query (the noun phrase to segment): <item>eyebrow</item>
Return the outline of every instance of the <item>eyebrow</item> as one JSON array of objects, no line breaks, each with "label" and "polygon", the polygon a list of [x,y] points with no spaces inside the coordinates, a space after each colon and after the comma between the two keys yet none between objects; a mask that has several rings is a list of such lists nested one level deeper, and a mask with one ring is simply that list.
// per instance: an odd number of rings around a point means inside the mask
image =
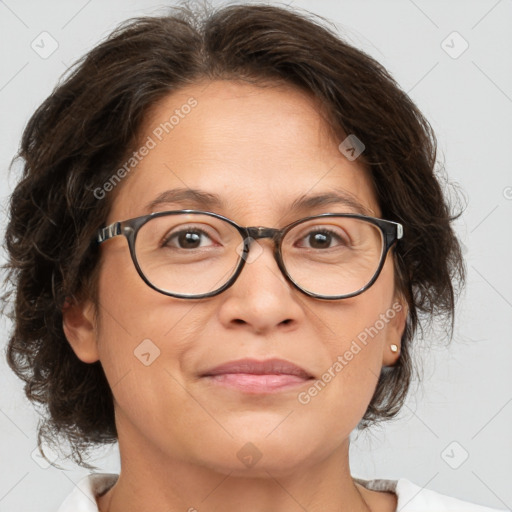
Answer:
[{"label": "eyebrow", "polygon": [[[195,209],[203,209],[212,211],[216,209],[224,209],[225,203],[218,195],[191,188],[176,188],[165,191],[160,194],[146,205],[146,210],[153,211],[162,205],[170,203],[185,203]],[[288,209],[289,211],[300,212],[330,205],[339,205],[347,207],[353,212],[368,216],[375,216],[374,212],[360,203],[357,199],[345,191],[339,190],[321,193],[314,195],[304,195],[294,200]]]},{"label": "eyebrow", "polygon": [[197,189],[187,188],[177,188],[162,192],[154,199],[147,204],[145,208],[151,211],[164,204],[171,203],[186,203],[198,209],[205,209],[210,210],[223,207],[224,203],[220,197],[215,194],[205,192]]},{"label": "eyebrow", "polygon": [[327,192],[308,196],[304,195],[297,199],[291,204],[290,209],[293,211],[298,211],[309,210],[330,205],[341,205],[349,208],[356,213],[368,216],[375,216],[374,212],[362,204],[354,197],[350,194],[344,191],[339,190],[334,192]]}]

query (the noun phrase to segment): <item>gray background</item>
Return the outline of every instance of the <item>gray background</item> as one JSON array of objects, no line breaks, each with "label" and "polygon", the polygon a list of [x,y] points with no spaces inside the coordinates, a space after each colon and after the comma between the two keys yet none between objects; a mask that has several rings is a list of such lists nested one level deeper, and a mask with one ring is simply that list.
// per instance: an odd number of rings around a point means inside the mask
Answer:
[{"label": "gray background", "polygon": [[[304,8],[331,19],[344,37],[379,60],[390,71],[432,123],[439,140],[439,158],[445,163],[448,176],[465,190],[469,205],[456,227],[464,243],[468,269],[467,291],[459,303],[455,339],[448,348],[437,342],[436,334],[419,344],[424,376],[423,384],[414,387],[399,419],[369,433],[354,436],[351,457],[352,474],[364,478],[408,478],[421,486],[496,508],[512,508],[512,374],[510,370],[512,358],[512,267],[509,260],[512,247],[512,174],[510,164],[512,121],[512,0],[446,1],[409,0],[377,1],[295,1],[292,5]],[[85,0],[32,2],[8,0],[0,2],[0,161],[1,227],[4,231],[6,198],[15,183],[16,173],[6,171],[29,116],[52,89],[66,68],[108,34],[119,22],[134,15],[163,13],[165,4],[153,1]],[[64,461],[65,471],[45,466],[32,453],[36,445],[37,416],[24,397],[20,383],[1,360],[0,373],[0,511],[54,511],[85,472]],[[118,471],[115,449],[99,451],[96,463],[105,471]],[[0,342],[4,347],[9,327],[4,319],[0,325]],[[41,32],[47,31],[59,46],[50,56],[42,55],[56,44]]]}]

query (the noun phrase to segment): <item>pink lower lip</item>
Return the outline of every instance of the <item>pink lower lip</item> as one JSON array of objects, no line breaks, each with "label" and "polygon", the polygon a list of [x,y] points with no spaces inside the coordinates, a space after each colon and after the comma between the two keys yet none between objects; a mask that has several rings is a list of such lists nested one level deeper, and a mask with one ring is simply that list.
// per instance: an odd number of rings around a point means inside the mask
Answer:
[{"label": "pink lower lip", "polygon": [[249,393],[267,393],[275,391],[282,390],[302,384],[308,380],[300,376],[285,374],[260,374],[238,373],[226,373],[224,374],[214,375],[207,377],[213,382],[219,385],[240,390]]}]

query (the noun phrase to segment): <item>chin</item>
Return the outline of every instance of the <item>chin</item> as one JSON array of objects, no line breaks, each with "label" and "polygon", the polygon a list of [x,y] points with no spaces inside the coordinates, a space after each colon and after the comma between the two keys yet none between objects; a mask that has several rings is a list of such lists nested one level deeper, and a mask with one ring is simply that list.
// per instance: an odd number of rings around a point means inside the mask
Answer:
[{"label": "chin", "polygon": [[333,447],[323,439],[315,439],[314,432],[302,433],[294,432],[283,428],[281,432],[274,431],[268,436],[268,431],[258,430],[253,427],[238,431],[244,434],[232,438],[222,437],[222,441],[216,436],[215,441],[204,443],[204,450],[195,454],[200,464],[220,473],[241,477],[262,477],[267,478],[271,475],[275,477],[296,474],[300,467],[312,466],[332,453]]}]

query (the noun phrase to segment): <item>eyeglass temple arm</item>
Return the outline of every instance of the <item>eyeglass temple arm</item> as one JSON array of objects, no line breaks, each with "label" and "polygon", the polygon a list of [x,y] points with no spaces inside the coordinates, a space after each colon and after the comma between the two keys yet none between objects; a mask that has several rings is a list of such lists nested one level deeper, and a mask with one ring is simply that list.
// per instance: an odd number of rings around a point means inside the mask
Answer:
[{"label": "eyeglass temple arm", "polygon": [[114,223],[101,229],[100,230],[97,237],[97,243],[101,243],[113,237],[121,234],[121,222],[115,222]]},{"label": "eyeglass temple arm", "polygon": [[390,244],[395,240],[399,240],[403,238],[403,228],[402,224],[392,221],[387,221],[395,226],[395,231],[396,235],[394,234],[389,234],[388,237],[387,243]]}]

